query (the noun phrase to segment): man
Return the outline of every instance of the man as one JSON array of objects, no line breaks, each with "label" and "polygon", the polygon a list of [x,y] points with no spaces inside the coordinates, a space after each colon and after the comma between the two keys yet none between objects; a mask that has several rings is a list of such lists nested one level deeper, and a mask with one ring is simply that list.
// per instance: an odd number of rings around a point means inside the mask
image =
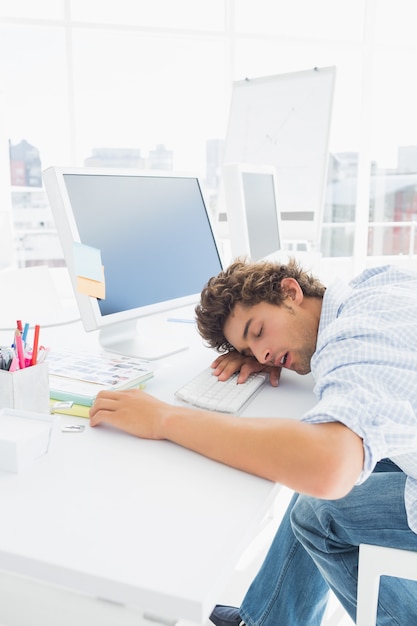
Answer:
[{"label": "man", "polygon": [[[318,404],[299,420],[226,417],[217,413],[169,405],[139,391],[101,392],[90,412],[92,427],[105,421],[137,436],[169,440],[224,463],[286,485],[296,492],[262,567],[248,591],[240,608],[217,606],[210,619],[218,626],[247,626],[320,625],[330,587],[351,616],[355,620],[358,552],[359,543],[372,543],[417,550],[417,274],[390,267],[369,269],[349,285],[338,283],[326,288],[292,262],[286,265],[237,261],[207,283],[196,310],[198,330],[211,346],[225,352],[213,363],[214,373],[223,380],[239,369],[240,383],[254,370],[268,370],[271,384],[277,385],[281,369],[290,368],[301,374],[312,372]],[[405,626],[417,623],[417,596],[415,583],[398,579],[383,579],[378,624]]]}]

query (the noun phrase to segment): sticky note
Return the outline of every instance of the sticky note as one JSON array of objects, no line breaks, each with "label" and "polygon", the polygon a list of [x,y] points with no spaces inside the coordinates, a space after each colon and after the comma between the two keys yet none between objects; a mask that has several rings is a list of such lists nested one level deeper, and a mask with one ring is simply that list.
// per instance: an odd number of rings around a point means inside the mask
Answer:
[{"label": "sticky note", "polygon": [[81,276],[77,276],[77,291],[86,295],[96,298],[105,299],[105,286],[104,273],[104,269],[102,266],[102,280],[98,281],[89,279]]},{"label": "sticky note", "polygon": [[86,278],[98,282],[102,282],[103,276],[101,253],[99,249],[77,242],[73,242],[74,267],[76,276]]}]

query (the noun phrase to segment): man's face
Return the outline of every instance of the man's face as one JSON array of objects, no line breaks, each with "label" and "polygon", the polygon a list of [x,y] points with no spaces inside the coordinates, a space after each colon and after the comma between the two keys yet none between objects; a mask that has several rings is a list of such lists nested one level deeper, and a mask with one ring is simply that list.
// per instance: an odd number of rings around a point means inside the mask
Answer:
[{"label": "man's face", "polygon": [[263,302],[250,307],[245,307],[238,303],[226,321],[224,328],[224,334],[228,342],[241,353],[247,356],[254,356],[260,363],[273,366],[289,368],[300,374],[307,374],[310,370],[310,362],[316,348],[318,327],[321,304],[314,299],[310,299],[312,306],[306,305],[306,299],[299,295],[295,297],[288,296],[282,305],[276,305]]}]

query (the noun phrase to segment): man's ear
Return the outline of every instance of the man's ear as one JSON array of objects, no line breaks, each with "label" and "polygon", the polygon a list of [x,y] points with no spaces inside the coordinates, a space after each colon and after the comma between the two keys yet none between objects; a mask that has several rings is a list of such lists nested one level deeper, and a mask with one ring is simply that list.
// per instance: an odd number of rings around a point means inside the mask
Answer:
[{"label": "man's ear", "polygon": [[281,288],[284,295],[291,300],[296,304],[300,304],[302,302],[304,295],[300,286],[298,282],[293,278],[289,277],[287,278],[283,278],[281,282]]}]

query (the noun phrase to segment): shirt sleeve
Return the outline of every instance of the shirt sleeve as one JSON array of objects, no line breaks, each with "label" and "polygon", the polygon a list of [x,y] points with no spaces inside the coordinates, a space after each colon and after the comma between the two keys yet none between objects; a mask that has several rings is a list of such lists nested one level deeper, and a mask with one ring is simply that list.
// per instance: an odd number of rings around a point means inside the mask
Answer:
[{"label": "shirt sleeve", "polygon": [[402,399],[408,395],[402,395],[401,377],[404,373],[390,371],[391,367],[387,364],[376,368],[373,363],[359,362],[350,362],[333,369],[321,378],[320,384],[316,385],[315,392],[319,398],[317,405],[304,415],[303,420],[310,423],[318,423],[336,421],[343,423],[363,439],[364,451],[364,468],[357,483],[363,482],[373,470],[377,462],[382,459],[417,451],[417,419],[412,405],[408,399]]}]

